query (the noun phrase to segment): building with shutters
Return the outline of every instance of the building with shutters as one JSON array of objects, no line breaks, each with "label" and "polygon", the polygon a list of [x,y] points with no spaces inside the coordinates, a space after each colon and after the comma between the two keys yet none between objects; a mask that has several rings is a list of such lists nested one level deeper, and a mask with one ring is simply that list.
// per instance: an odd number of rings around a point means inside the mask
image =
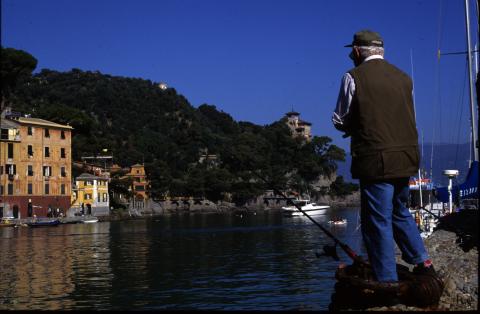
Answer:
[{"label": "building with shutters", "polygon": [[64,214],[71,206],[71,132],[73,128],[70,126],[22,115],[11,111],[8,108],[1,113],[0,126],[0,216],[17,217],[24,218],[28,216],[27,208],[30,199],[33,209],[33,213],[38,217],[46,216],[49,207],[53,209],[59,208]]}]

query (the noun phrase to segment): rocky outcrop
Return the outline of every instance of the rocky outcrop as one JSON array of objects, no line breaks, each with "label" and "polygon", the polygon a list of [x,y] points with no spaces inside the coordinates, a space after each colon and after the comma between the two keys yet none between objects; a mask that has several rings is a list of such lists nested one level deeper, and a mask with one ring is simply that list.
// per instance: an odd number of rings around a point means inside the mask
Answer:
[{"label": "rocky outcrop", "polygon": [[438,230],[425,240],[425,244],[438,275],[443,280],[445,287],[437,307],[433,308],[420,308],[398,304],[394,306],[385,307],[377,307],[366,309],[368,311],[428,311],[432,310],[441,311],[471,311],[478,310],[478,249],[476,248],[464,252],[456,242],[457,238],[455,233],[443,230]]},{"label": "rocky outcrop", "polygon": [[360,192],[358,191],[348,195],[340,197],[336,197],[328,195],[322,196],[314,200],[318,203],[324,203],[329,205],[333,207],[359,207],[360,205]]},{"label": "rocky outcrop", "polygon": [[[437,273],[444,283],[444,290],[438,305],[434,310],[443,311],[471,311],[478,310],[478,211],[473,211],[466,210],[443,217],[448,224],[440,224],[438,229],[433,232],[425,241],[425,245]],[[400,304],[390,307],[380,307],[367,309],[373,311],[391,311],[408,310],[415,311],[430,310],[421,308],[409,307]],[[398,263],[403,263],[399,258]],[[471,243],[469,239],[475,239]]]}]

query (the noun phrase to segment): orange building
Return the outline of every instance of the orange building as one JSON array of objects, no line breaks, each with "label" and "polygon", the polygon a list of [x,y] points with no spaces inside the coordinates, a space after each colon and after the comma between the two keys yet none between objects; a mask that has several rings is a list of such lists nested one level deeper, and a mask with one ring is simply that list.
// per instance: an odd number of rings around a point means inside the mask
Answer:
[{"label": "orange building", "polygon": [[132,198],[129,200],[132,207],[142,211],[145,206],[148,196],[148,189],[149,183],[146,178],[147,178],[144,166],[139,164],[136,164],[130,167],[130,172],[124,176],[119,179],[122,180],[129,180],[131,183],[129,190],[131,192]]},{"label": "orange building", "polygon": [[29,202],[33,213],[39,217],[46,216],[49,206],[53,209],[59,208],[65,212],[70,208],[71,200],[71,134],[72,126],[64,125],[41,119],[26,117],[4,111],[0,120],[1,129],[0,146],[0,216],[28,217]]},{"label": "orange building", "polygon": [[130,172],[126,174],[123,178],[130,178],[132,181],[132,190],[134,197],[138,200],[142,200],[147,198],[147,194],[148,182],[146,178],[146,173],[143,165],[137,164],[130,167]]}]

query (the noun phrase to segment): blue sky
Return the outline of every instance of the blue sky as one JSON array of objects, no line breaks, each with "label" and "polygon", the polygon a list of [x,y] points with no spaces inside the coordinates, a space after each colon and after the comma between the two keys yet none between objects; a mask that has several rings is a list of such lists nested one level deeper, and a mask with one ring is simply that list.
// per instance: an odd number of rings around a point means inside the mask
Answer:
[{"label": "blue sky", "polygon": [[[292,109],[301,113],[301,118],[312,123],[313,134],[332,137],[334,143],[348,151],[349,140],[343,138],[332,126],[331,119],[343,73],[352,67],[348,49],[343,46],[350,43],[354,32],[368,28],[379,32],[385,40],[386,59],[411,75],[413,63],[418,130],[426,142],[468,142],[469,136],[468,82],[465,73],[466,57],[461,55],[442,56],[439,63],[436,56],[438,47],[443,53],[466,51],[466,37],[463,0],[404,0],[400,1],[372,0],[361,1],[351,0],[284,0],[69,0],[2,0],[1,45],[27,51],[38,59],[37,71],[45,68],[65,72],[73,68],[102,72],[106,74],[147,79],[157,82],[164,82],[185,96],[195,108],[204,103],[210,104],[230,114],[235,119],[265,125],[282,118],[286,112]],[[475,1],[470,0],[472,8],[470,12],[474,30],[477,22]],[[472,36],[476,43],[479,36],[473,31]]]}]

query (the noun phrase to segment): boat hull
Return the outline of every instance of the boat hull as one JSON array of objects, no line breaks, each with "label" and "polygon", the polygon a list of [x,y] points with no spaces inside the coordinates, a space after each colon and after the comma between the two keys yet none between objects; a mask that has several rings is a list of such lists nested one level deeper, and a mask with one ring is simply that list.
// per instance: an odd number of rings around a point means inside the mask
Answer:
[{"label": "boat hull", "polygon": [[57,226],[61,223],[60,222],[59,220],[56,220],[52,221],[45,221],[29,222],[26,224],[30,227],[36,228],[37,227],[46,227]]},{"label": "boat hull", "polygon": [[[327,212],[328,206],[323,207],[325,208],[313,209],[306,210],[302,209],[303,212],[310,216],[321,215],[325,214]],[[295,208],[296,209],[283,209],[283,214],[287,216],[304,216],[304,214],[302,212]]]},{"label": "boat hull", "polygon": [[91,219],[82,221],[80,222],[86,224],[93,223],[97,223],[98,221],[98,219]]}]

